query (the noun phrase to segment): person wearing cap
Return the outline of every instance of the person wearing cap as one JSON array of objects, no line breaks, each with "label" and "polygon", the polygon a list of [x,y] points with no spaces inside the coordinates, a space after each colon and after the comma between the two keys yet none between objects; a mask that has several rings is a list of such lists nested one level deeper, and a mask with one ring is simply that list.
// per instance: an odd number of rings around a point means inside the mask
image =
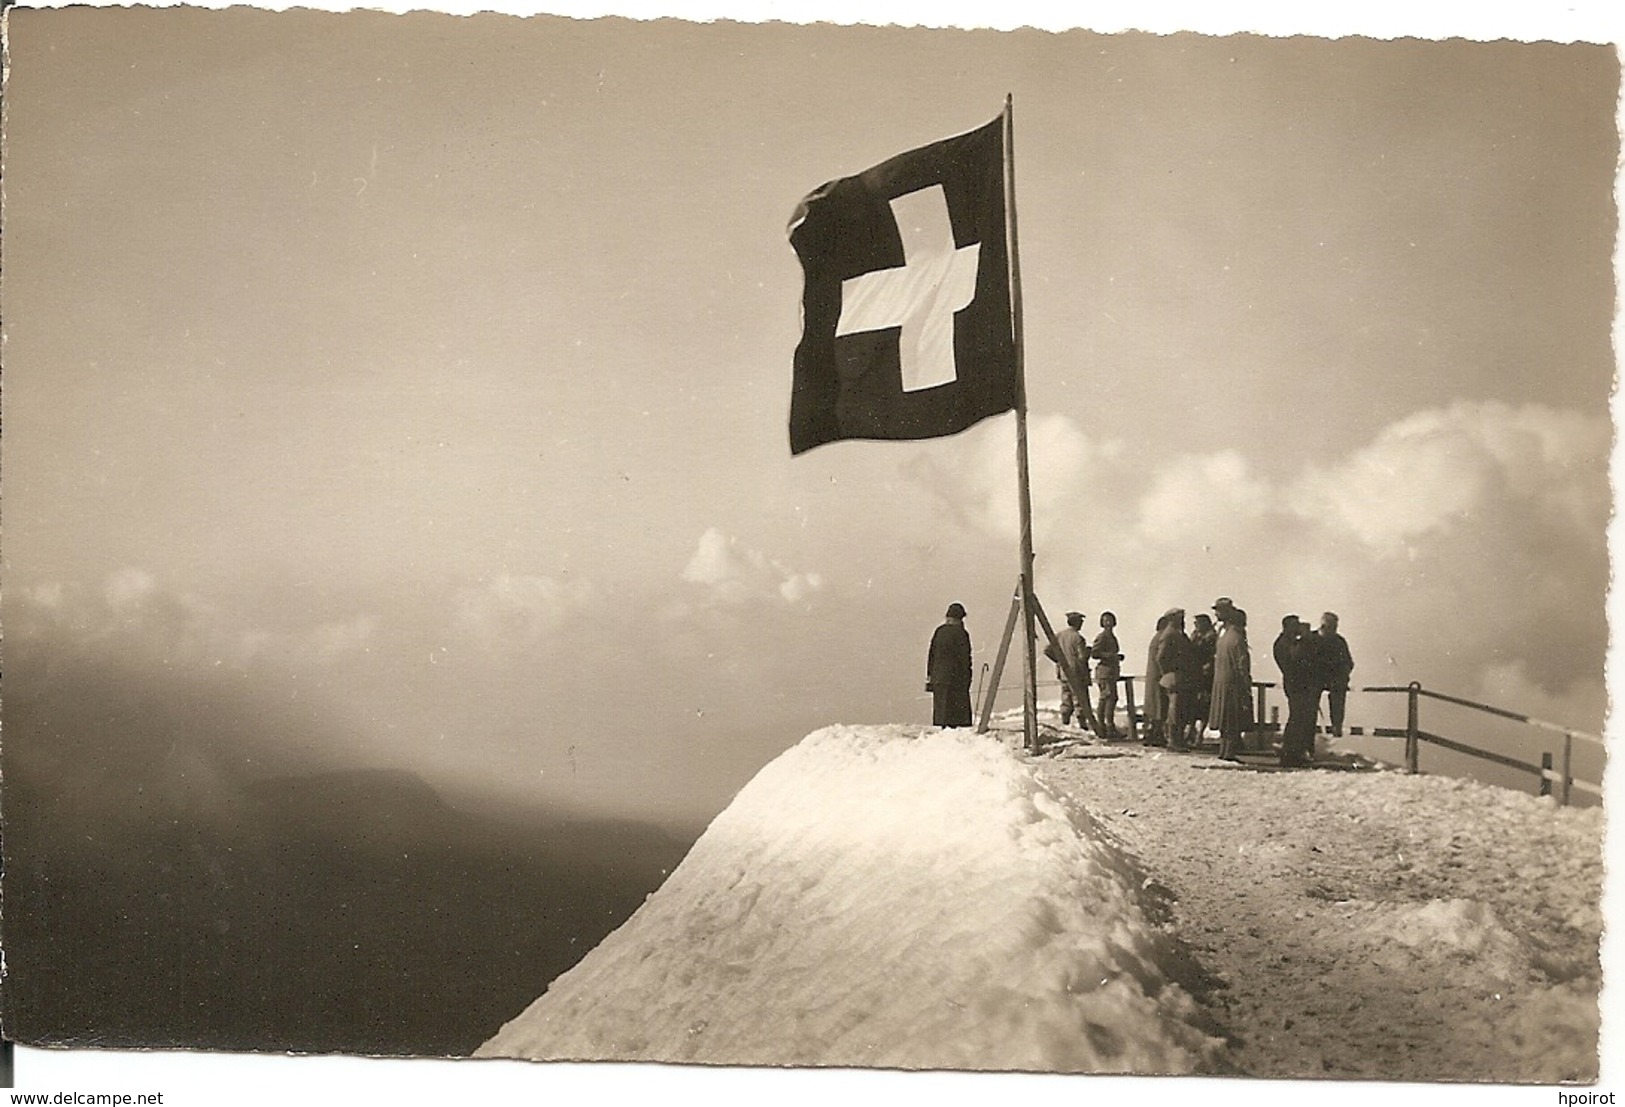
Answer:
[{"label": "person wearing cap", "polygon": [[1347,694],[1354,663],[1347,642],[1338,632],[1339,618],[1336,613],[1326,612],[1322,615],[1317,636],[1320,645],[1324,686],[1328,696],[1331,734],[1336,737],[1342,736]]},{"label": "person wearing cap", "polygon": [[946,610],[945,621],[934,633],[929,647],[926,690],[933,693],[933,725],[940,727],[969,727],[972,722],[971,690],[972,676],[972,650],[970,638],[964,626],[966,610],[959,602],[953,602]]},{"label": "person wearing cap", "polygon": [[1098,699],[1098,709],[1096,713],[1096,733],[1103,740],[1113,740],[1123,737],[1116,727],[1115,716],[1118,699],[1117,685],[1120,678],[1120,664],[1123,656],[1115,633],[1116,615],[1108,610],[1100,615],[1099,624],[1102,628],[1091,646],[1091,653],[1095,663],[1094,677]]},{"label": "person wearing cap", "polygon": [[1235,762],[1240,760],[1241,734],[1252,725],[1252,695],[1249,646],[1247,640],[1245,611],[1236,607],[1228,597],[1222,597],[1213,604],[1214,617],[1220,628],[1215,650],[1210,725],[1220,731],[1219,757],[1223,760]]},{"label": "person wearing cap", "polygon": [[[1093,728],[1094,720],[1088,697],[1088,666],[1090,647],[1082,637],[1081,630],[1085,617],[1081,612],[1066,612],[1066,627],[1056,634],[1056,642],[1060,650],[1060,656],[1052,658],[1057,664],[1057,674],[1061,688],[1061,703],[1060,710],[1062,726],[1069,724],[1075,710],[1080,727]],[[1082,702],[1076,702],[1072,686],[1067,675],[1067,663],[1079,683],[1079,691],[1083,697]],[[1046,646],[1046,655],[1051,654],[1051,648]]]}]

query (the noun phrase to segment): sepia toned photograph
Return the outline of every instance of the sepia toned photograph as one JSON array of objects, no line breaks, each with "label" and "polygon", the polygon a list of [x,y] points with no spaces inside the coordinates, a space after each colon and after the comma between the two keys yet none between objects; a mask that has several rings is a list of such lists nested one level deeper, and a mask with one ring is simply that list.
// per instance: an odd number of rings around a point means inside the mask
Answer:
[{"label": "sepia toned photograph", "polygon": [[1606,1093],[1604,903],[1619,50],[1605,39],[1409,37],[192,7],[6,9],[0,301],[0,849],[0,1034],[30,1052],[182,1051],[317,1066],[330,1057],[455,1059],[446,1087],[495,1071],[521,1092],[549,1073],[734,1069],[1066,1074],[1069,1097],[1125,1076],[1190,1078],[1161,1087],[1244,1095],[1273,1081]]}]

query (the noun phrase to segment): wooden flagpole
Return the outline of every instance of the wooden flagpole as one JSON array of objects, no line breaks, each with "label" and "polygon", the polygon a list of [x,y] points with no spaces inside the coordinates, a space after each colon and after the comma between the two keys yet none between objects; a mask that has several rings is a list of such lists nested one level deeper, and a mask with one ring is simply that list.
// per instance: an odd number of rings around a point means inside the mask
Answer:
[{"label": "wooden flagpole", "polygon": [[1015,198],[1013,135],[1013,96],[1007,92],[1003,113],[1004,196],[1005,224],[1016,382],[1016,417],[1017,459],[1020,531],[1020,584],[1024,662],[1023,717],[1024,746],[1034,751],[1038,751],[1036,635],[1033,588],[1033,550],[1027,438],[1023,324]]}]

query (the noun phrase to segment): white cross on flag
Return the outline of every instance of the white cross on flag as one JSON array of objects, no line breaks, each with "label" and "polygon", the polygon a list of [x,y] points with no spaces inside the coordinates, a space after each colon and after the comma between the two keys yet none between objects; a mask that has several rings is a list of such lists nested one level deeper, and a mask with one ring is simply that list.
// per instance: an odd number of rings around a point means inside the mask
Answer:
[{"label": "white cross on flag", "polygon": [[1002,118],[974,131],[904,153],[860,174],[827,183],[803,200],[790,226],[790,239],[804,270],[803,335],[795,353],[790,428],[792,454],[839,439],[917,439],[954,434],[987,417],[1014,408],[1017,388],[1004,218]]}]

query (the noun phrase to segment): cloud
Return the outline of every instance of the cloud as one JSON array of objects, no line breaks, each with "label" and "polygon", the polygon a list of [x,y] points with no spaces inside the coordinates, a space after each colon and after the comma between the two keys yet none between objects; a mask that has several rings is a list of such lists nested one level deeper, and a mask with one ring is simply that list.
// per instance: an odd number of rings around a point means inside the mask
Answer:
[{"label": "cloud", "polygon": [[[930,494],[940,508],[964,527],[993,536],[1014,539],[1019,536],[1020,516],[1015,469],[1015,432],[1012,420],[999,420],[967,441],[966,456],[947,465],[940,450],[916,454],[900,466],[904,476]],[[1050,415],[1029,418],[1028,444],[1033,520],[1040,537],[1051,527],[1079,523],[1084,517],[1070,514],[1081,490],[1112,485],[1128,463],[1128,452],[1123,441],[1090,437],[1066,416]]]},{"label": "cloud", "polygon": [[147,606],[157,594],[158,589],[156,580],[151,573],[139,568],[126,567],[109,574],[104,583],[103,595],[109,608],[121,611],[134,610]]},{"label": "cloud", "polygon": [[1271,492],[1266,483],[1252,474],[1246,460],[1234,450],[1216,453],[1176,456],[1152,476],[1149,486],[1139,499],[1137,527],[1142,534],[1152,539],[1201,534],[1211,541],[1216,535],[1253,527],[1271,508]]},{"label": "cloud", "polygon": [[1577,720],[1565,718],[1579,708],[1579,717],[1602,718],[1606,708],[1607,692],[1602,678],[1585,678],[1576,682],[1561,695],[1554,695],[1544,682],[1533,679],[1525,662],[1515,661],[1490,663],[1481,670],[1478,687],[1466,690],[1466,697],[1497,705],[1514,703],[1520,711],[1534,718],[1566,725],[1578,725]]},{"label": "cloud", "polygon": [[27,589],[25,595],[30,602],[39,607],[50,610],[56,610],[61,608],[66,599],[66,589],[62,582],[52,581],[37,584]]},{"label": "cloud", "polygon": [[712,602],[732,606],[776,600],[793,605],[804,604],[825,586],[821,574],[795,570],[769,557],[761,551],[742,546],[737,538],[711,526],[700,537],[695,550],[679,576],[683,582],[700,587]]},{"label": "cloud", "polygon": [[309,634],[310,645],[316,655],[326,661],[349,654],[368,650],[377,632],[377,619],[371,615],[363,614],[346,621],[328,622],[315,627]]},{"label": "cloud", "polygon": [[[208,668],[224,665],[237,669],[274,659],[285,664],[327,663],[367,650],[378,630],[378,619],[369,613],[271,629],[189,594],[168,588],[154,573],[140,567],[125,567],[111,573],[91,587],[75,581],[37,582],[9,598],[6,607],[7,631],[11,640],[49,640],[57,646],[160,659],[166,666]],[[288,612],[278,613],[286,623]]]},{"label": "cloud", "polygon": [[123,646],[144,649],[178,661],[207,651],[212,641],[214,613],[196,597],[163,588],[153,573],[132,565],[109,573],[94,591],[69,582],[47,582],[30,590],[30,598],[42,603],[37,615],[85,642],[117,639]]},{"label": "cloud", "polygon": [[455,625],[460,632],[484,648],[498,650],[533,647],[547,640],[563,627],[567,621],[591,604],[596,597],[596,591],[589,583],[557,580],[546,576],[504,574],[476,585],[459,589],[455,598]]},{"label": "cloud", "polygon": [[1447,408],[1420,412],[1385,428],[1372,443],[1332,466],[1312,468],[1287,493],[1290,508],[1304,517],[1321,520],[1380,555],[1396,555],[1421,537],[1464,525],[1474,515],[1516,502],[1528,525],[1553,526],[1588,537],[1600,534],[1607,517],[1606,459],[1610,448],[1607,421],[1538,405],[1513,408],[1503,404],[1458,402]]}]

